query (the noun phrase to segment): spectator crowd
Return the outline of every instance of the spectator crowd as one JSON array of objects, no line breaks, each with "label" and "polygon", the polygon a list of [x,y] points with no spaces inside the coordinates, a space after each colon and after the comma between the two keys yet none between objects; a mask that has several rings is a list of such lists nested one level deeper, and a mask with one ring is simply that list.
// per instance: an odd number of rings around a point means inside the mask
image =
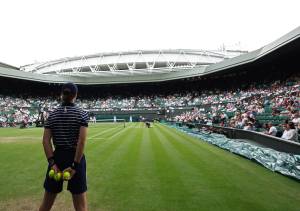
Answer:
[{"label": "spectator crowd", "polygon": [[218,93],[218,95],[209,95],[196,100],[202,102],[209,102],[208,107],[200,109],[199,108],[195,108],[191,111],[184,112],[174,118],[175,121],[184,122],[195,122],[210,125],[215,125],[262,132],[266,134],[284,138],[289,140],[298,141],[298,135],[300,131],[300,80],[296,79],[282,82],[277,81],[272,83],[259,86],[254,86],[246,90],[240,91]]},{"label": "spectator crowd", "polygon": [[[291,140],[298,140],[298,133],[300,126],[300,82],[299,78],[295,77],[284,81],[274,81],[269,84],[259,84],[253,85],[245,89],[225,90],[195,90],[188,93],[178,93],[167,95],[142,95],[129,97],[113,96],[93,99],[89,98],[85,99],[78,99],[76,102],[79,106],[89,111],[113,111],[118,110],[123,111],[161,109],[183,110],[168,118],[171,120],[184,123],[193,122],[211,125],[215,125],[257,131]],[[47,97],[16,97],[4,95],[0,95],[0,127],[10,127],[20,125],[27,125],[32,124],[42,119],[47,119],[48,113],[61,104],[59,98]]]}]

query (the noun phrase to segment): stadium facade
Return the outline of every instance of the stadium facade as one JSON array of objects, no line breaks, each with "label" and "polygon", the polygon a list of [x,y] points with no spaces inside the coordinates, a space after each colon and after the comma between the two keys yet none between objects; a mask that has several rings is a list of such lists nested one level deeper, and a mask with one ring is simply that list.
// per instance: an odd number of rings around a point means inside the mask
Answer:
[{"label": "stadium facade", "polygon": [[216,74],[223,74],[229,70],[234,72],[234,70],[259,64],[268,63],[272,60],[276,66],[276,61],[281,61],[287,59],[292,60],[299,51],[300,26],[294,30],[271,43],[257,50],[248,53],[240,52],[204,51],[200,50],[175,50],[153,51],[137,51],[117,53],[107,53],[60,59],[43,63],[39,63],[23,66],[19,68],[4,64],[0,64],[0,77],[22,79],[24,80],[58,84],[70,81],[83,85],[108,84],[116,84],[150,82],[158,82],[198,77],[203,78]]}]

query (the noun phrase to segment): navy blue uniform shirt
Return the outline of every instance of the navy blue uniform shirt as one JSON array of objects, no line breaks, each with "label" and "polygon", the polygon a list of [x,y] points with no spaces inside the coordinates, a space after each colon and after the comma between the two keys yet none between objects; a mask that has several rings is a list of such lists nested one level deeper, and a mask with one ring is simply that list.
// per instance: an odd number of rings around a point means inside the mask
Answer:
[{"label": "navy blue uniform shirt", "polygon": [[69,104],[63,104],[50,113],[44,127],[51,130],[53,142],[55,148],[73,148],[77,146],[79,135],[79,131],[81,126],[88,127],[88,122],[89,120],[87,112],[71,103]]}]

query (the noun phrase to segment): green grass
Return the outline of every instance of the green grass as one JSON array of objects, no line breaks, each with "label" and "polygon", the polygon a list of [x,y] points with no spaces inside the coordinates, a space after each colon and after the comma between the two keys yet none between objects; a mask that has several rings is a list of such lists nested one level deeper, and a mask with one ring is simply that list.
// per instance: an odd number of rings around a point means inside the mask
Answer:
[{"label": "green grass", "polygon": [[[89,137],[85,151],[88,167],[88,198],[90,210],[218,210],[300,210],[300,183],[287,177],[272,172],[253,162],[186,135],[174,129],[158,124],[149,129],[145,128],[139,123],[131,123],[124,129],[121,125],[103,124],[91,125],[89,129]],[[21,201],[25,198],[36,208],[42,197],[43,190],[42,186],[47,164],[44,156],[41,141],[42,129],[0,129],[0,210],[9,202],[18,205],[17,201]],[[67,207],[71,206],[70,196],[64,190],[63,197],[59,198],[57,203],[65,203]],[[15,210],[21,210],[15,206]]]}]

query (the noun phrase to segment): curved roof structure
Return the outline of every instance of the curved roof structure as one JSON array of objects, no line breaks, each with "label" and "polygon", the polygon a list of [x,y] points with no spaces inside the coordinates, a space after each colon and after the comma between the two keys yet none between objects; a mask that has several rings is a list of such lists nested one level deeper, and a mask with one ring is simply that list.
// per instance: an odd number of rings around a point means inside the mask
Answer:
[{"label": "curved roof structure", "polygon": [[242,54],[244,52],[238,51],[234,52],[218,51],[190,50],[149,50],[147,51],[143,50],[125,52],[109,53],[103,53],[83,56],[75,57],[69,57],[46,62],[37,63],[21,67],[21,71],[44,74],[54,74],[91,77],[96,76],[134,75],[136,74],[143,75],[151,73],[153,74],[158,73],[167,73],[171,71],[182,71],[185,69],[189,69],[206,66],[217,63],[229,58]]},{"label": "curved roof structure", "polygon": [[49,83],[63,83],[71,81],[78,84],[88,85],[91,84],[112,84],[131,83],[156,82],[172,80],[192,77],[205,76],[214,73],[221,73],[230,69],[261,61],[276,55],[273,59],[279,58],[284,53],[290,52],[292,48],[298,54],[300,47],[300,26],[292,31],[271,43],[257,50],[231,58],[229,58],[235,55],[229,53],[225,55],[219,52],[205,51],[183,50],[151,51],[140,51],[116,53],[99,54],[81,57],[66,58],[48,62],[29,65],[21,67],[21,71],[6,65],[0,65],[0,76]]}]

